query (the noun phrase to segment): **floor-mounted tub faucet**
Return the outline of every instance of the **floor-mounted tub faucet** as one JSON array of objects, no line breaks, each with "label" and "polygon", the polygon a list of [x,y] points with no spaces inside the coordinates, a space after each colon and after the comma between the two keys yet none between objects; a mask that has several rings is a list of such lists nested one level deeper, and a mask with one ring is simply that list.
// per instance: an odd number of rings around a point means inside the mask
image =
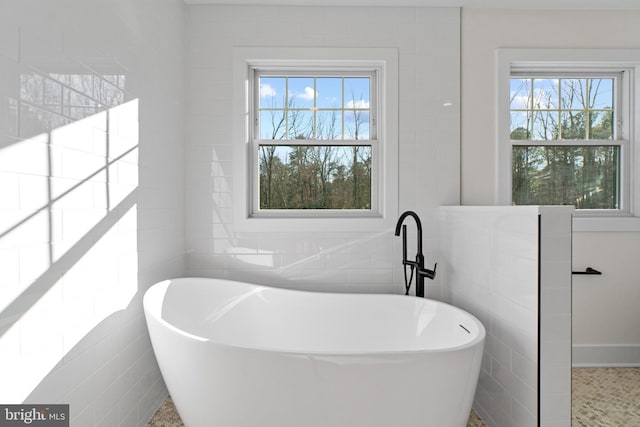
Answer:
[{"label": "floor-mounted tub faucet", "polygon": [[[394,234],[399,237],[402,226],[403,250],[403,258],[402,262],[404,270],[405,287],[406,291],[405,295],[409,295],[409,291],[415,270],[416,278],[416,297],[424,297],[424,281],[425,277],[433,280],[436,275],[437,262],[434,266],[433,270],[426,269],[424,266],[424,256],[422,250],[422,225],[420,219],[416,213],[412,211],[406,211],[399,217]],[[411,261],[407,259],[406,225],[402,225],[407,216],[412,216],[416,222],[417,230],[417,252],[415,261]],[[407,275],[407,266],[410,266],[410,276]]]}]

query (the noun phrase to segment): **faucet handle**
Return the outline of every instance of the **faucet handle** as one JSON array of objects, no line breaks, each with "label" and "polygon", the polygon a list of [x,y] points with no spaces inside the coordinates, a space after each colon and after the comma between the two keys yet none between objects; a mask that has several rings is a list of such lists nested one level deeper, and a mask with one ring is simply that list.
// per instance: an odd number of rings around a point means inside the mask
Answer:
[{"label": "faucet handle", "polygon": [[424,270],[422,273],[424,276],[432,280],[436,277],[437,262],[436,264],[435,262],[433,270],[425,269]]}]

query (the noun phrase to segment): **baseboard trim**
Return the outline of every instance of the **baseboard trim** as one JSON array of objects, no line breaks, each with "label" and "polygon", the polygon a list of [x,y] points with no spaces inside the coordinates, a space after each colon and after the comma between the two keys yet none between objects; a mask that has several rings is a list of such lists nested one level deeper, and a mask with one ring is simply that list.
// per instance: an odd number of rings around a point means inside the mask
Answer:
[{"label": "baseboard trim", "polygon": [[640,367],[640,345],[623,346],[615,345],[572,345],[572,367]]}]

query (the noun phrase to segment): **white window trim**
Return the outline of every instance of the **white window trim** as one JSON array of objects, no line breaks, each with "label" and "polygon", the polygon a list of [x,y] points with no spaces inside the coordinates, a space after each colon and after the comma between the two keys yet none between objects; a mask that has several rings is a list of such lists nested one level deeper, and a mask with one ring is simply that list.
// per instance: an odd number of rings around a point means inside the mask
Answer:
[{"label": "white window trim", "polygon": [[600,214],[589,212],[574,211],[573,231],[640,231],[640,146],[640,124],[634,123],[634,105],[640,105],[640,90],[633,90],[640,87],[640,49],[498,49],[496,59],[497,69],[496,92],[497,119],[496,126],[497,131],[496,199],[500,205],[511,205],[511,164],[512,146],[510,142],[509,81],[513,68],[540,69],[556,69],[576,68],[595,69],[602,67],[609,69],[615,68],[631,70],[633,75],[628,82],[631,92],[628,104],[621,107],[629,110],[630,123],[626,124],[629,138],[633,142],[627,147],[623,144],[621,150],[628,150],[622,157],[627,163],[622,165],[623,172],[629,174],[620,191],[627,192],[626,201],[628,208],[623,212]]},{"label": "white window trim", "polygon": [[[336,231],[377,231],[392,228],[398,215],[398,51],[392,48],[325,48],[303,47],[235,47],[234,51],[233,64],[234,81],[233,130],[234,159],[233,164],[233,208],[234,230],[239,231],[317,231],[321,232]],[[373,213],[361,213],[348,211],[310,212],[297,211],[293,213],[281,212],[265,215],[253,215],[253,192],[251,188],[254,171],[251,170],[254,144],[250,139],[252,134],[250,130],[253,104],[251,69],[257,67],[337,68],[357,65],[366,68],[379,67],[377,80],[378,106],[378,175],[371,178],[377,180],[378,192],[371,195],[378,200],[378,211]]]}]

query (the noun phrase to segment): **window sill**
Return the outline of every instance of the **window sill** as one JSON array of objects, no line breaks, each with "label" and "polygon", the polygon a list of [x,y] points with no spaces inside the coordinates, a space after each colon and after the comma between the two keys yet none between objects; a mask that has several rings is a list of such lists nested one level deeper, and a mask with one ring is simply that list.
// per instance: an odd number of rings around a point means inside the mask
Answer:
[{"label": "window sill", "polygon": [[582,217],[574,215],[573,220],[573,232],[627,232],[640,231],[640,217],[626,216],[628,217]]}]

